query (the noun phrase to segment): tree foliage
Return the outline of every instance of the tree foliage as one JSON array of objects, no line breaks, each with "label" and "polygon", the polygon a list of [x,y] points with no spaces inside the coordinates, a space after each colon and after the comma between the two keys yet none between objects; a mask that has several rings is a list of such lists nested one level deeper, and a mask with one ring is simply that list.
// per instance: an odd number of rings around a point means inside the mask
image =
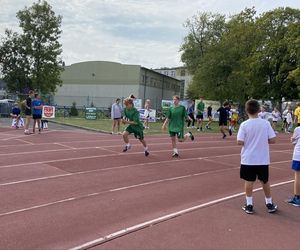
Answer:
[{"label": "tree foliage", "polygon": [[[7,30],[0,46],[0,59],[2,74],[8,83],[9,90],[15,92],[15,91],[24,92],[27,88],[35,89],[44,94],[52,93],[56,91],[56,86],[61,84],[60,74],[63,69],[60,57],[62,51],[61,46],[58,40],[62,31],[60,29],[62,18],[61,16],[56,16],[50,5],[45,1],[39,1],[30,7],[26,7],[17,13],[17,16],[22,33],[18,34],[11,31]],[[14,75],[17,71],[17,76]],[[13,62],[19,62],[16,64]]]},{"label": "tree foliage", "polygon": [[[289,98],[294,98],[298,97],[300,87],[299,76],[299,58],[300,11],[296,9],[286,8],[279,8],[269,12],[264,13],[257,18],[255,8],[246,8],[244,11],[225,20],[223,25],[219,25],[221,31],[217,39],[213,39],[212,42],[205,43],[205,49],[203,53],[199,53],[200,41],[195,39],[192,41],[196,44],[191,43],[190,37],[194,37],[195,32],[193,30],[202,29],[201,24],[194,22],[189,24],[191,27],[182,47],[182,59],[190,70],[194,73],[193,81],[188,90],[188,97],[192,98],[204,96],[208,99],[221,100],[229,99],[243,103],[246,100],[251,97],[259,99],[273,99],[278,102],[282,97]],[[205,34],[216,33],[212,25],[208,25],[208,27],[212,31]],[[217,14],[207,21],[215,21]],[[202,18],[205,14],[199,14]]]}]

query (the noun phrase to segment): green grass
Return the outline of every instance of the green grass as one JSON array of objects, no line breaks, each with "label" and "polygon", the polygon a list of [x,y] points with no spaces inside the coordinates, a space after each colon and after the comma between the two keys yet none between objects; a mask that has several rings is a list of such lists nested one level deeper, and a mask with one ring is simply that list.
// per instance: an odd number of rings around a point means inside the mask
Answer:
[{"label": "green grass", "polygon": [[[99,131],[111,132],[111,128],[112,122],[110,119],[87,120],[83,118],[67,117],[68,118],[58,117],[53,120],[53,121],[58,123],[77,126],[85,128],[87,128]],[[168,132],[161,129],[163,122],[156,122],[154,123],[150,123],[150,129],[145,129],[144,132],[146,134],[165,134]],[[218,122],[213,122],[211,126],[212,130],[208,130],[204,129],[204,132],[219,132]],[[184,130],[193,132],[197,133],[201,133],[196,131],[196,129],[186,129]],[[123,131],[127,125],[121,125],[121,129],[119,130]],[[206,124],[206,122],[203,123]]]}]

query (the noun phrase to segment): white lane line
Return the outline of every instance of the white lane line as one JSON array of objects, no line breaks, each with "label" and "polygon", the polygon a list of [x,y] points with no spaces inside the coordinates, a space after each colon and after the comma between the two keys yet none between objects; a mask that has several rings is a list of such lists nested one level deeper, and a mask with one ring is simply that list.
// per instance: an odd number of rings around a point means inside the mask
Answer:
[{"label": "white lane line", "polygon": [[[8,168],[22,166],[26,165],[45,164],[57,162],[66,161],[79,160],[97,158],[101,158],[114,156],[118,156],[123,155],[123,156],[130,155],[134,155],[144,153],[142,152],[130,152],[122,153],[124,152],[120,152],[116,154],[97,155],[93,155],[89,156],[79,157],[65,158],[53,160],[44,161],[36,162],[31,162],[15,164],[7,165],[0,166],[0,169],[4,168]],[[205,150],[212,149],[222,149],[225,147],[212,147],[206,148],[208,147],[202,148],[204,147],[198,147],[200,148],[195,148],[181,149],[179,150],[184,151],[201,150],[201,149]],[[164,152],[172,152],[168,149],[164,150],[162,150],[150,151],[150,156],[153,151],[153,153]],[[226,146],[226,148],[235,148],[240,146]],[[86,148],[84,149],[88,149],[90,148]],[[69,149],[65,149],[63,150],[67,150]],[[54,150],[50,150],[48,151],[52,151]],[[239,155],[241,154],[237,154],[235,155]]]},{"label": "white lane line", "polygon": [[[84,250],[104,243],[111,240],[121,237],[125,235],[145,228],[174,218],[185,214],[190,213],[196,210],[214,205],[232,199],[246,195],[243,191],[242,193],[238,193],[224,197],[204,203],[185,209],[172,213],[163,216],[131,226],[112,233],[107,235],[71,248],[69,249],[74,250]],[[294,180],[290,180],[288,181],[282,182],[271,185],[273,187],[284,185],[294,182]],[[253,192],[257,192],[262,190],[262,188],[258,188],[253,190]]]},{"label": "white lane line", "polygon": [[[56,142],[54,143],[53,144],[61,146],[65,148],[73,150],[77,148],[73,147],[70,146],[66,145],[65,145],[61,143]],[[40,151],[43,152],[48,152],[46,151]],[[64,150],[63,148],[62,150]]]},{"label": "white lane line", "polygon": [[0,213],[0,217],[28,211],[53,205],[65,202],[68,202],[77,200],[93,196],[96,196],[111,192],[116,192],[124,190],[151,185],[160,183],[174,181],[180,179],[184,179],[202,175],[213,174],[221,172],[225,172],[230,171],[235,169],[237,168],[229,168],[227,169],[223,169],[219,170],[202,172],[198,173],[180,176],[163,179],[159,179],[147,182],[131,185],[113,189],[82,195],[76,197],[72,197],[56,201],[38,205],[26,208],[11,211],[3,213]]},{"label": "white lane line", "polygon": [[[25,143],[25,145],[32,145],[36,145],[34,143],[26,141],[22,139],[14,139],[23,143]],[[24,145],[20,145],[20,146],[24,146]]]},{"label": "white lane line", "polygon": [[[34,134],[30,134],[32,135],[20,135],[7,138],[0,139],[0,141],[5,141],[12,140],[20,138],[31,138],[29,137],[34,136]],[[57,132],[54,130],[49,131],[43,132],[43,134],[51,133],[53,132]]]}]

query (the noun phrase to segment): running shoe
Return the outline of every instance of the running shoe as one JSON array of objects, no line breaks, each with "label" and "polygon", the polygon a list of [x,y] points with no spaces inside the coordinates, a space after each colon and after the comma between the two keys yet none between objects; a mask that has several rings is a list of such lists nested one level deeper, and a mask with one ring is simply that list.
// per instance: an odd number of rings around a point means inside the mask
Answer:
[{"label": "running shoe", "polygon": [[277,211],[277,205],[276,205],[273,203],[269,203],[267,204],[266,205],[267,209],[269,213],[273,213]]},{"label": "running shoe", "polygon": [[190,137],[193,142],[195,138],[194,137],[192,133],[192,132],[189,131],[188,133],[190,134]]},{"label": "running shoe", "polygon": [[226,137],[226,134],[223,134],[223,139],[227,138]]},{"label": "running shoe", "polygon": [[148,151],[144,151],[145,156],[147,157],[149,154],[149,152]]},{"label": "running shoe", "polygon": [[229,129],[229,135],[232,136],[232,131],[233,130]]},{"label": "running shoe", "polygon": [[123,150],[123,152],[129,151],[128,150],[132,147],[129,145],[127,146],[126,144]]},{"label": "running shoe", "polygon": [[295,196],[290,198],[286,201],[289,203],[295,206],[300,206],[300,199],[297,199]]},{"label": "running shoe", "polygon": [[254,210],[253,212],[253,205],[247,205],[245,204],[242,208],[245,212],[245,213],[249,214],[253,214]]},{"label": "running shoe", "polygon": [[172,157],[177,158],[179,157],[179,154],[174,152],[172,156]]}]

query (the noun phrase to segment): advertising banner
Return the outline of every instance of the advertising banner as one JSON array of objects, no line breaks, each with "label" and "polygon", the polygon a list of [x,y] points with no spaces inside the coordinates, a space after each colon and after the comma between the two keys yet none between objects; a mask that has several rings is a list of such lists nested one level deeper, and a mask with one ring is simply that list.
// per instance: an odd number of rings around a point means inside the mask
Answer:
[{"label": "advertising banner", "polygon": [[97,108],[93,107],[89,107],[85,109],[85,119],[90,120],[96,120],[97,118]]},{"label": "advertising banner", "polygon": [[42,118],[48,119],[53,118],[55,118],[55,106],[43,106],[42,113]]}]

